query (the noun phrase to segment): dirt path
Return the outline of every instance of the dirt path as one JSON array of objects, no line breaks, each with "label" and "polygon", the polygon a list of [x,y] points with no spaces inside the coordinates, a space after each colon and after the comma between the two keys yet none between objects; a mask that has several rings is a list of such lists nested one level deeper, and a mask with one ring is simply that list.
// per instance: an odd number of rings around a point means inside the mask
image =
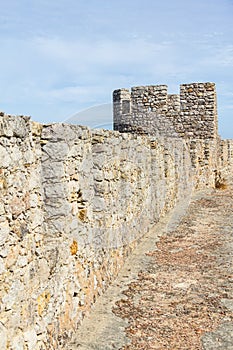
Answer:
[{"label": "dirt path", "polygon": [[130,258],[114,283],[108,290],[106,294],[100,298],[90,316],[86,318],[76,335],[67,349],[71,350],[107,350],[113,349],[132,350],[136,349],[203,350],[233,350],[233,264],[232,260],[233,250],[233,191],[231,187],[225,190],[209,191],[193,199],[185,215],[177,226],[173,218],[180,217],[186,208],[179,207],[178,212],[163,219],[145,238]]}]

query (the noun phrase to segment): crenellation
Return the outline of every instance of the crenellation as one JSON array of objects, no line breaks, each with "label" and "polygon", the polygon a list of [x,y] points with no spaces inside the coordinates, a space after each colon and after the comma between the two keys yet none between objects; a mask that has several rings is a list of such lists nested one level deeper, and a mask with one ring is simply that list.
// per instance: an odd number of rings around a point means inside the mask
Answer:
[{"label": "crenellation", "polygon": [[[123,132],[137,132],[152,135],[157,133],[161,135],[161,123],[170,124],[166,128],[171,135],[171,124],[174,131],[173,136],[188,138],[196,138],[201,139],[217,137],[217,107],[215,85],[214,83],[192,83],[190,84],[182,84],[180,87],[180,94],[167,94],[167,85],[160,85],[133,87],[130,94],[127,89],[128,99],[131,108],[127,108],[127,114],[122,113],[122,109],[114,106],[114,129]],[[113,101],[115,106],[115,97]],[[120,104],[118,99],[117,104]]]},{"label": "crenellation", "polygon": [[131,90],[132,112],[134,114],[139,113],[143,113],[153,111],[161,112],[167,110],[167,86],[165,85],[160,85],[156,86],[134,87]]},{"label": "crenellation", "polygon": [[180,112],[180,95],[178,94],[168,94],[167,103],[167,110],[169,114],[172,114],[177,115],[177,112]]},{"label": "crenellation", "polygon": [[181,110],[180,114],[181,118],[181,123],[183,124],[184,128],[185,135],[189,137],[201,139],[210,138],[217,138],[217,111],[216,92],[214,83],[193,83],[191,84],[183,84],[180,86],[180,90]]}]

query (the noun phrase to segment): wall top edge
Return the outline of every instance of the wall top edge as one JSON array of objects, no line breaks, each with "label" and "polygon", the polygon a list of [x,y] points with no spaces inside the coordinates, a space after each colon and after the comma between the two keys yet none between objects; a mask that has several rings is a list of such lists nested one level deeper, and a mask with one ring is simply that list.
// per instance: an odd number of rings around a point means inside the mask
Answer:
[{"label": "wall top edge", "polygon": [[[168,87],[168,85],[164,84],[154,84],[152,85],[148,85],[134,86],[129,89],[125,88],[123,88],[117,89],[113,91],[113,94],[116,94],[122,92],[129,92],[130,90],[132,91],[146,89],[167,89]],[[201,86],[206,87],[215,87],[216,84],[213,82],[192,82],[188,83],[179,84],[180,88],[191,87],[197,87]]]}]

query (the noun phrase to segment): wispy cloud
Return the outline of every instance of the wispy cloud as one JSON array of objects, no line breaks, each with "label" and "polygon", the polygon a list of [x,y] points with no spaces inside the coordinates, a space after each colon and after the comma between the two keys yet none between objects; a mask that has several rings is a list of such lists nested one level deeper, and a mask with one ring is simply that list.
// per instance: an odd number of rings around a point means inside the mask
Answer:
[{"label": "wispy cloud", "polygon": [[219,50],[215,58],[212,58],[214,64],[220,64],[226,67],[233,67],[233,44],[229,44],[225,46],[224,46],[220,49]]},{"label": "wispy cloud", "polygon": [[[90,63],[94,63],[102,66],[119,64],[117,65],[132,63],[132,64],[149,62],[158,55],[159,56],[166,56],[171,45],[170,43],[166,42],[158,43],[152,42],[142,39],[131,39],[130,41],[102,40],[93,42],[92,40],[86,41],[76,40],[78,41],[71,41],[63,40],[60,38],[37,38],[34,43],[36,49],[38,53],[50,59],[60,62],[65,65],[70,63],[73,69],[82,70],[85,65],[91,68]],[[81,62],[81,68],[79,65]]]}]

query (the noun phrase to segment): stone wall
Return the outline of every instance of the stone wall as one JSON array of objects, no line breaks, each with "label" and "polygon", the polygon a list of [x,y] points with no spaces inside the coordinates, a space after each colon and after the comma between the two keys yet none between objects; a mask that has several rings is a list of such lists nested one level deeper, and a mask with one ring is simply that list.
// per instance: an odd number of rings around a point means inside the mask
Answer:
[{"label": "stone wall", "polygon": [[217,137],[217,112],[216,91],[214,83],[194,83],[190,84],[182,84],[180,87],[180,95],[168,95],[166,85],[145,86],[133,87],[130,91],[126,89],[121,89],[113,91],[114,117],[114,129],[123,132],[134,132],[143,134],[189,138],[206,139],[213,139]]},{"label": "stone wall", "polygon": [[44,218],[43,209],[41,166],[41,143],[40,135],[42,127],[35,123],[31,123],[28,117],[13,117],[0,114],[0,121],[0,237],[0,349],[27,349],[23,346],[28,343],[28,349],[36,349],[36,345],[43,336],[43,320],[38,316],[39,312],[37,302],[42,294],[46,295],[46,286],[48,282],[48,275],[47,260],[44,256],[45,241],[45,233],[43,229],[43,222]]},{"label": "stone wall", "polygon": [[217,113],[217,102],[215,84],[213,83],[194,83],[190,84],[182,84],[180,87],[180,111],[181,123],[183,127],[184,132],[184,136],[191,138],[209,139],[213,139],[218,136]]},{"label": "stone wall", "polygon": [[[167,212],[176,205],[177,201],[183,200],[187,202],[196,187],[215,187],[216,170],[227,169],[232,165],[233,141],[220,141],[221,164],[216,163],[216,140],[190,140],[174,137],[143,136],[102,130],[91,130],[86,127],[61,124],[41,125],[31,121],[26,117],[7,116],[2,113],[0,117],[0,255],[0,349],[26,350],[63,349],[67,338],[71,336],[96,299],[107,287],[117,274],[125,259],[143,235]],[[116,108],[126,109],[130,107],[126,103]]]},{"label": "stone wall", "polygon": [[198,83],[184,84],[180,85],[180,94],[168,94],[166,85],[158,85],[133,87],[131,90],[123,89],[113,91],[114,122],[114,129],[120,132],[135,133],[141,135],[152,135],[159,139],[164,138],[180,138],[185,139],[190,151],[191,161],[197,177],[196,187],[201,188],[209,185],[213,185],[224,175],[218,170],[227,163],[226,152],[224,142],[220,140],[218,133],[217,101],[215,84],[208,82],[206,83]]},{"label": "stone wall", "polygon": [[96,299],[108,286],[137,242],[163,214],[173,207],[178,200],[189,195],[192,190],[193,173],[188,150],[183,140],[161,141],[143,136],[122,134],[115,132],[99,130],[91,130],[85,127],[59,124],[43,125],[32,122],[26,117],[14,117],[1,114],[0,119],[1,209],[0,258],[1,288],[0,293],[1,302],[0,319],[0,349],[62,349],[65,341],[77,327]]},{"label": "stone wall", "polygon": [[233,140],[220,140],[219,145],[219,153],[218,157],[219,161],[219,167],[221,170],[220,175],[221,175],[220,179],[216,179],[222,181],[226,183],[231,182],[233,178]]}]

